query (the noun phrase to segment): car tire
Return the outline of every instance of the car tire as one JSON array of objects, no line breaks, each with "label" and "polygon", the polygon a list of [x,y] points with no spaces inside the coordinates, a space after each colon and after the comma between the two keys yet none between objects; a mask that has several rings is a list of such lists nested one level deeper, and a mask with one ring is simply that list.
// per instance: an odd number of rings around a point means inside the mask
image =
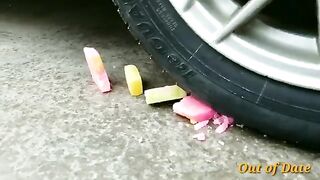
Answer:
[{"label": "car tire", "polygon": [[168,0],[114,0],[114,3],[118,6],[121,17],[127,24],[130,31],[137,40],[142,43],[146,50],[158,64],[159,64],[183,87],[211,105],[220,112],[235,117],[237,124],[243,124],[248,127],[255,129],[263,133],[281,140],[285,140],[293,144],[297,144],[301,147],[305,147],[320,150],[320,93],[317,91],[298,87],[276,81],[264,76],[259,75],[249,70],[244,68],[225,57],[203,41],[186,23],[175,10]]}]

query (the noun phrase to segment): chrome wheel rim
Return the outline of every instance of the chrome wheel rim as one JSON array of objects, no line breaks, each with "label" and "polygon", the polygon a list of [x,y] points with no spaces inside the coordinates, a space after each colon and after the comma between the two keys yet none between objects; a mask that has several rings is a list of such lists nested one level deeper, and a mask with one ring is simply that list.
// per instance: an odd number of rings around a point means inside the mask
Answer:
[{"label": "chrome wheel rim", "polygon": [[[293,85],[310,89],[320,90],[320,67],[319,44],[318,35],[311,36],[306,34],[298,34],[282,30],[266,24],[257,18],[257,13],[273,0],[250,0],[246,5],[242,6],[232,0],[169,0],[176,10],[185,21],[194,31],[199,36],[208,44],[225,56],[234,62],[261,75],[266,76],[272,79]],[[320,8],[320,0],[316,3]]]}]

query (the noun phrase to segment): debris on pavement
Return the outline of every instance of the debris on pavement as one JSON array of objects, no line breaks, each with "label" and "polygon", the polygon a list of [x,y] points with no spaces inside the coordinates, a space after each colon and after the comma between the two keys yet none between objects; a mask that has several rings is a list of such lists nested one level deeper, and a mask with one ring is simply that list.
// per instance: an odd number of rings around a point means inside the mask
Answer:
[{"label": "debris on pavement", "polygon": [[193,138],[198,140],[201,141],[205,141],[206,140],[206,136],[202,131],[201,133],[195,134],[193,137]]},{"label": "debris on pavement", "polygon": [[[203,142],[206,138],[204,131],[208,131],[204,127],[211,127],[209,123],[212,122],[213,125],[219,125],[215,130],[216,133],[222,133],[226,131],[229,126],[233,126],[234,121],[233,118],[220,114],[208,105],[195,97],[191,95],[187,96],[187,93],[183,89],[176,85],[167,86],[145,90],[144,93],[147,105],[181,99],[180,101],[173,104],[173,112],[188,119],[189,119],[190,123],[194,125],[194,130],[197,131],[202,130],[202,132],[199,132],[193,136],[193,138]],[[85,47],[83,50],[93,79],[94,81],[102,92],[107,92],[111,91],[111,85],[107,74],[104,67],[100,56],[97,50],[93,48]],[[129,91],[132,96],[138,96],[143,94],[143,83],[138,68],[134,65],[125,65],[124,69],[126,81]]]},{"label": "debris on pavement", "polygon": [[225,132],[228,127],[228,123],[226,122],[224,122],[216,128],[215,132],[220,134],[224,132]]},{"label": "debris on pavement", "polygon": [[[219,125],[214,132],[218,133],[222,133],[226,131],[228,127],[233,125],[234,121],[233,118],[224,115],[220,115],[213,109],[208,105],[202,102],[193,96],[185,96],[181,101],[174,104],[173,107],[173,111],[177,114],[187,118],[191,121],[189,122],[194,125],[194,130],[197,131],[207,126],[208,126],[211,121],[215,125]],[[204,136],[200,133],[199,133],[194,136],[194,138],[199,140],[198,136],[199,137],[203,137]],[[200,138],[202,142],[202,140],[204,138]]]},{"label": "debris on pavement", "polygon": [[219,140],[218,143],[222,146],[226,145],[225,144],[223,141]]},{"label": "debris on pavement", "polygon": [[223,115],[219,116],[220,117],[214,119],[213,123],[216,125],[220,125],[225,122],[229,125],[232,125],[234,122],[233,118],[229,117],[225,115]]},{"label": "debris on pavement", "polygon": [[168,86],[150,89],[149,89],[144,92],[147,104],[152,104],[164,102],[169,101],[176,100],[184,98],[187,94],[183,89],[176,85],[172,85],[174,86]]},{"label": "debris on pavement", "polygon": [[125,75],[125,76],[127,84],[129,91],[132,96],[138,96],[143,94],[143,88],[142,79],[139,72],[138,68],[134,65],[127,65],[124,67]]},{"label": "debris on pavement", "polygon": [[86,46],[83,50],[85,55],[86,60],[93,80],[96,84],[102,93],[111,91],[111,85],[107,74],[102,61],[101,57],[96,49],[87,47]]},{"label": "debris on pavement", "polygon": [[213,122],[213,124],[218,125],[220,125],[216,128],[215,132],[218,133],[222,133],[226,131],[226,130],[229,126],[233,126],[234,121],[233,118],[223,115],[219,117],[214,119]]},{"label": "debris on pavement", "polygon": [[199,130],[204,127],[208,125],[209,121],[210,120],[205,120],[207,121],[202,121],[194,125],[194,130],[197,130],[195,131]]},{"label": "debris on pavement", "polygon": [[173,110],[175,113],[198,122],[209,120],[213,118],[217,117],[218,113],[209,106],[204,103],[200,101],[196,98],[192,96],[188,96],[184,98],[179,102],[175,103],[173,106]]}]

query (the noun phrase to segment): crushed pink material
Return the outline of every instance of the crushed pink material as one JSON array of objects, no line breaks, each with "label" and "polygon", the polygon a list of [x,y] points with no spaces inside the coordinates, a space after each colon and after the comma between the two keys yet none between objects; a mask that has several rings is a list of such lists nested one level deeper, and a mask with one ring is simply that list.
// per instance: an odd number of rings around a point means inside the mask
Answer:
[{"label": "crushed pink material", "polygon": [[213,119],[213,124],[216,125],[220,125],[224,122],[223,118],[220,118],[223,116]]},{"label": "crushed pink material", "polygon": [[220,134],[224,132],[225,132],[228,127],[228,123],[226,122],[224,122],[216,128],[215,132]]},{"label": "crushed pink material", "polygon": [[195,131],[199,130],[204,127],[208,125],[209,121],[210,120],[205,120],[207,121],[202,121],[194,125],[194,130],[197,130]]},{"label": "crushed pink material", "polygon": [[218,113],[209,106],[206,104],[202,102],[193,96],[185,96],[181,101],[174,104],[173,106],[173,110],[175,113],[190,119],[194,120],[198,122],[205,121],[213,118],[217,116]]},{"label": "crushed pink material", "polygon": [[190,123],[193,125],[197,124],[197,121],[190,119]]},{"label": "crushed pink material", "polygon": [[232,126],[233,126],[234,122],[234,118],[230,117],[228,117],[228,121],[229,123],[228,124]]},{"label": "crushed pink material", "polygon": [[217,133],[221,133],[225,132],[228,127],[233,125],[234,121],[234,119],[230,117],[228,117],[224,115],[220,116],[220,117],[213,120],[213,124],[218,125],[220,125],[216,128],[215,132]]},{"label": "crushed pink material", "polygon": [[[211,120],[214,125],[218,125],[218,126],[215,130],[215,132],[220,134],[224,132],[229,128],[227,127],[233,126],[234,120],[232,117],[229,117],[225,115],[221,115],[218,113],[208,105],[202,102],[193,96],[188,96],[184,98],[179,102],[175,103],[173,106],[173,111],[177,114],[185,117],[189,119],[191,124],[194,124],[194,130],[197,131],[207,126]],[[206,135],[202,132],[197,134],[196,134],[192,137],[200,141],[204,141],[206,139]]]},{"label": "crushed pink material", "polygon": [[230,117],[223,115],[219,116],[221,117],[215,118],[213,120],[213,124],[218,125],[222,124],[224,122],[228,122],[228,125],[232,125],[234,123],[234,119],[231,117]]},{"label": "crushed pink material", "polygon": [[201,133],[195,134],[193,137],[193,138],[198,140],[201,141],[205,141],[206,140],[206,136],[202,131]]},{"label": "crushed pink material", "polygon": [[[225,115],[221,115],[218,113],[208,105],[202,102],[193,96],[188,96],[184,98],[179,102],[175,103],[173,106],[173,111],[177,114],[185,117],[189,119],[192,124],[195,123],[194,126],[194,130],[197,131],[205,127],[209,124],[211,120],[214,125],[218,125],[218,126],[215,130],[215,132],[220,134],[221,133],[225,132],[228,128],[228,127],[233,126],[234,120],[232,117],[229,117]],[[204,132],[202,132],[193,136],[193,138],[198,139],[196,140],[204,141],[206,138]]]}]

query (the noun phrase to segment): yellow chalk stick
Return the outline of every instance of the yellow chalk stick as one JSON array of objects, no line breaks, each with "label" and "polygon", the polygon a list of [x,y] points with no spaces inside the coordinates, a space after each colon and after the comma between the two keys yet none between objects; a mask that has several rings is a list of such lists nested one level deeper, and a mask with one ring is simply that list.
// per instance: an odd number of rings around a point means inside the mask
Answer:
[{"label": "yellow chalk stick", "polygon": [[142,79],[140,75],[139,71],[135,65],[126,65],[124,68],[126,81],[128,86],[129,91],[132,96],[138,96],[142,94],[143,94],[143,90]]},{"label": "yellow chalk stick", "polygon": [[163,102],[180,99],[186,96],[187,94],[185,91],[178,86],[176,85],[172,85],[174,86],[168,86],[157,88],[147,90],[143,93],[145,93],[146,101],[147,104],[153,104]]}]

